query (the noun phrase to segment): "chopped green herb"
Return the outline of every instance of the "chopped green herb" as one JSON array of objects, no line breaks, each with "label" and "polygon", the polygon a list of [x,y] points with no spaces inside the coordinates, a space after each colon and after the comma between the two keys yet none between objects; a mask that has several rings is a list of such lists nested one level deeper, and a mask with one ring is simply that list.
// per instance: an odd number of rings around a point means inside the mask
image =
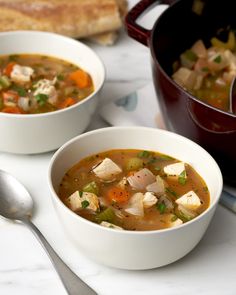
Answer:
[{"label": "chopped green herb", "polygon": [[62,74],[58,74],[57,77],[57,78],[59,81],[63,81],[65,78],[66,77]]},{"label": "chopped green herb", "polygon": [[177,220],[179,218],[175,215],[171,218],[171,222],[173,222]]},{"label": "chopped green herb", "polygon": [[214,62],[219,64],[222,60],[222,59],[221,55],[219,55],[213,60]]},{"label": "chopped green herb", "polygon": [[160,171],[161,169],[161,167],[157,166],[154,168],[156,171]]},{"label": "chopped green herb", "polygon": [[80,191],[79,192],[80,199],[82,197],[83,193],[84,192]]},{"label": "chopped green herb", "polygon": [[208,187],[206,186],[202,188],[204,189],[203,190],[206,192],[208,192]]},{"label": "chopped green herb", "polygon": [[153,157],[146,163],[148,164],[152,164],[156,162],[157,160],[157,158]]},{"label": "chopped green herb", "polygon": [[85,200],[81,202],[82,208],[84,209],[88,207],[90,203],[86,200]]},{"label": "chopped green herb", "polygon": [[26,96],[27,93],[25,89],[17,85],[13,85],[12,87],[12,91],[13,90],[17,92],[19,96],[23,97]]},{"label": "chopped green herb", "polygon": [[114,228],[114,226],[113,225],[109,225],[109,228]]},{"label": "chopped green herb", "polygon": [[200,70],[202,70],[202,72],[209,72],[209,68],[208,67],[204,67]]},{"label": "chopped green herb", "polygon": [[175,191],[168,187],[167,188],[166,186],[165,191],[170,194],[176,198],[178,197],[177,193]]},{"label": "chopped green herb", "polygon": [[180,174],[178,178],[178,180],[179,184],[184,185],[185,185],[187,180],[186,176],[186,172],[184,169]]},{"label": "chopped green herb", "polygon": [[99,189],[95,181],[93,181],[84,186],[82,190],[85,192],[88,192],[93,193],[97,195],[99,191]]},{"label": "chopped green herb", "polygon": [[166,209],[166,205],[162,203],[158,203],[160,204],[157,204],[157,208],[160,212],[160,214],[163,214],[164,213]]},{"label": "chopped green herb", "polygon": [[167,155],[161,155],[160,158],[162,160],[172,160],[175,159]]},{"label": "chopped green herb", "polygon": [[144,150],[144,151],[139,152],[137,156],[141,158],[148,158],[150,156],[150,152]]},{"label": "chopped green herb", "polygon": [[35,97],[36,100],[40,106],[43,106],[47,101],[49,97],[47,96],[49,95],[43,94],[39,93],[41,94],[37,94]]},{"label": "chopped green herb", "polygon": [[17,55],[10,55],[9,57],[9,61],[13,62],[11,61],[17,61],[17,60],[19,56]]},{"label": "chopped green herb", "polygon": [[190,61],[194,61],[195,62],[198,58],[196,54],[191,50],[186,50],[184,54],[185,54],[186,58],[190,60]]}]

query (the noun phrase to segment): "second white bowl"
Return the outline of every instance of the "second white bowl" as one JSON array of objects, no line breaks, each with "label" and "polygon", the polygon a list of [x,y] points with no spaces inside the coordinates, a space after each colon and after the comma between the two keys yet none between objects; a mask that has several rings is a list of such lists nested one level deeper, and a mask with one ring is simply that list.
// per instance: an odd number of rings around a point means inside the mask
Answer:
[{"label": "second white bowl", "polygon": [[[149,269],[162,266],[173,262],[181,258],[194,248],[200,240],[205,232],[214,213],[222,191],[222,176],[218,166],[212,157],[203,149],[198,145],[191,141],[181,136],[167,131],[141,127],[112,127],[98,130],[83,134],[73,139],[60,148],[52,158],[49,170],[49,184],[55,209],[57,213],[62,225],[70,238],[72,239],[79,249],[93,259],[105,265],[126,269]],[[59,198],[57,194],[60,182],[66,171],[86,156],[111,149],[136,149],[157,151],[163,153],[190,164],[202,177],[205,181],[208,187],[211,199],[209,208],[196,218],[178,227],[160,230],[142,232],[126,231],[118,231],[100,226],[85,219],[76,214],[66,207]]]},{"label": "second white bowl", "polygon": [[98,93],[102,87],[105,79],[105,72],[104,67],[99,57],[89,47],[78,41],[59,35],[51,33],[32,31],[18,31],[12,32],[0,33],[0,55],[22,54],[40,54],[54,57],[65,60],[80,67],[90,74],[94,83],[95,91],[85,99],[78,103],[68,108],[53,112],[41,114],[25,115],[9,114],[0,112],[0,132],[2,140],[0,140],[0,150],[6,152],[27,154],[40,153],[54,150],[73,137],[83,132],[89,124],[97,106],[98,102]]}]

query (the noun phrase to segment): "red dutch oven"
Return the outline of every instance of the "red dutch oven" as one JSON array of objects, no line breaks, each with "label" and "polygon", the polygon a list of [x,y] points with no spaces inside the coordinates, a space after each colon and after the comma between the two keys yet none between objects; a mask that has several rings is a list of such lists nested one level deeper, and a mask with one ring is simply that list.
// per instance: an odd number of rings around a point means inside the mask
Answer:
[{"label": "red dutch oven", "polygon": [[[209,0],[181,0],[177,1],[159,0],[143,0],[136,5],[128,14],[126,18],[126,28],[129,36],[141,43],[150,48],[153,80],[160,106],[167,128],[172,131],[181,134],[193,140],[209,151],[221,167],[225,180],[236,185],[236,175],[235,171],[236,163],[236,116],[230,113],[225,112],[215,108],[197,99],[174,82],[171,77],[173,62],[177,60],[182,52],[191,47],[193,43],[199,39],[203,40],[207,47],[210,46],[209,40],[213,37],[220,28],[224,29],[230,27],[236,30],[236,1],[228,0],[221,1]],[[151,8],[155,4],[171,4],[161,15],[156,21],[152,30],[148,30],[138,25],[136,21],[146,10]]]}]

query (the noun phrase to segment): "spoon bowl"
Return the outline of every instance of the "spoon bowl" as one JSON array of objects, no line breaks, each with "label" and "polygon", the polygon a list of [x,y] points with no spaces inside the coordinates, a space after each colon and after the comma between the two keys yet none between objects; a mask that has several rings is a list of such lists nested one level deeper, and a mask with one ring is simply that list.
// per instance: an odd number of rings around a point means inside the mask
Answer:
[{"label": "spoon bowl", "polygon": [[93,295],[97,294],[74,273],[70,269],[61,259],[46,240],[42,234],[34,224],[30,221],[33,211],[33,201],[30,195],[24,186],[15,178],[11,175],[4,171],[0,170],[0,215],[5,218],[20,222],[26,225],[35,235],[39,241],[46,251],[58,274],[66,290],[69,295],[76,295],[80,294],[87,295]]},{"label": "spoon bowl", "polygon": [[32,199],[30,195],[23,185],[11,175],[4,171],[0,170],[0,215],[6,218],[14,220],[18,220],[27,219],[31,217],[33,210],[33,203]]}]

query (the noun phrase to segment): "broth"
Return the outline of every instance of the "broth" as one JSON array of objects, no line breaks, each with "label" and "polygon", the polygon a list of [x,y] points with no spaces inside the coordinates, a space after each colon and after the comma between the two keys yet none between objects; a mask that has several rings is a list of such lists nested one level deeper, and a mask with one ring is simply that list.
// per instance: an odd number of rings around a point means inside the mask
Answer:
[{"label": "broth", "polygon": [[[183,163],[171,157],[152,151],[128,150],[112,150],[93,155],[83,159],[69,170],[64,176],[60,184],[59,195],[64,204],[82,217],[94,222],[101,224],[107,227],[129,230],[141,230],[141,231],[162,229],[179,225],[196,217],[208,208],[210,201],[209,193],[206,185],[204,181],[199,175],[189,164]],[[175,202],[189,192],[198,198],[198,204],[192,200],[192,196],[189,196],[190,203],[194,203],[191,209],[188,203],[186,208],[184,203],[179,204]],[[97,196],[98,204],[94,203],[94,199],[87,198],[90,193]],[[169,170],[175,168],[177,175],[171,175]],[[183,167],[183,171],[176,171],[180,168]],[[95,207],[89,208],[92,203]]]},{"label": "broth", "polygon": [[32,114],[50,112],[69,107],[89,96],[94,90],[93,82],[90,75],[77,66],[66,61],[56,58],[42,55],[24,54],[18,54],[20,55],[0,56],[0,112],[20,114]]}]

